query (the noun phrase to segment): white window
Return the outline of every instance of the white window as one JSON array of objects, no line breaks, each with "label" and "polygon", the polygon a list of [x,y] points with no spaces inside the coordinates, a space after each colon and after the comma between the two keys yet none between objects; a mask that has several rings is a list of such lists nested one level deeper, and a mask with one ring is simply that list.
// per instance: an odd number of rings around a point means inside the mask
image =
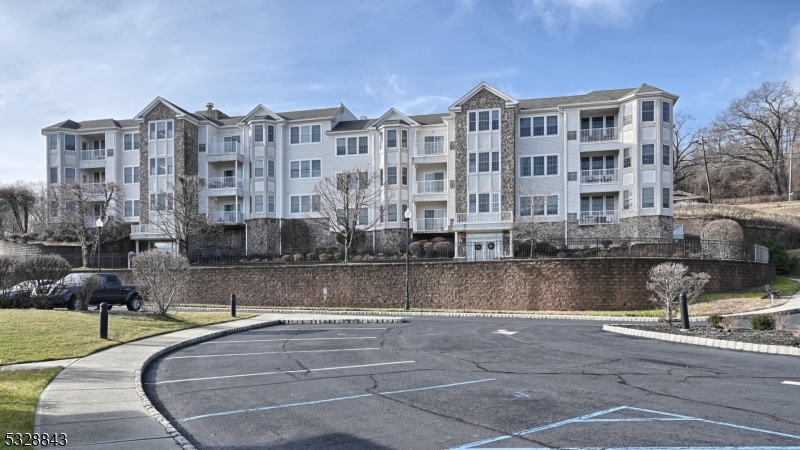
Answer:
[{"label": "white window", "polygon": [[654,197],[654,187],[642,187],[642,208],[655,208]]},{"label": "white window", "polygon": [[469,156],[468,169],[469,173],[475,173],[477,168],[476,164],[477,158],[477,154],[475,153],[471,153],[467,156]]},{"label": "white window", "polygon": [[630,125],[633,123],[632,104],[626,104],[623,108],[623,126]]},{"label": "white window", "polygon": [[631,158],[631,148],[629,147],[623,149],[623,168],[630,168],[632,163]]},{"label": "white window", "polygon": [[671,157],[670,152],[671,154],[670,146],[668,145],[663,145],[662,150],[662,164],[666,167],[671,167]]},{"label": "white window", "polygon": [[655,164],[654,144],[643,144],[642,147],[642,165],[651,165]]},{"label": "white window", "polygon": [[320,205],[320,195],[302,195],[300,196],[291,196],[290,201],[291,213],[301,213],[318,212]]},{"label": "white window", "polygon": [[140,150],[140,144],[139,133],[132,133],[130,134],[124,134],[124,143],[123,147],[124,151],[136,150]]},{"label": "white window", "polygon": [[53,168],[49,168],[49,183],[54,184],[58,183],[58,168],[56,167],[51,167]]},{"label": "white window", "polygon": [[57,134],[49,134],[48,137],[48,149],[51,150],[56,150],[58,149],[57,145],[58,141],[58,137]]},{"label": "white window", "polygon": [[476,113],[474,112],[469,112],[468,116],[469,118],[469,129],[468,127],[469,132],[473,132],[476,131]]},{"label": "white window", "polygon": [[167,121],[149,122],[150,140],[173,139],[173,120]]},{"label": "white window", "polygon": [[663,101],[662,104],[662,122],[665,123],[671,123],[671,105],[669,102]]},{"label": "white window", "polygon": [[531,125],[532,119],[529,117],[520,118],[520,123],[519,128],[520,130],[519,137],[532,137],[532,130]]},{"label": "white window", "polygon": [[532,174],[531,157],[521,157],[520,160],[520,172],[519,177],[530,177]]},{"label": "white window", "polygon": [[336,141],[336,155],[339,156],[363,154],[368,154],[368,137],[363,136],[361,137],[337,138]]},{"label": "white window", "polygon": [[360,225],[367,225],[369,218],[368,209],[366,208],[362,208],[359,213],[358,221],[357,224]]},{"label": "white window", "polygon": [[150,200],[149,209],[152,211],[169,211],[173,210],[173,193],[159,193],[157,194],[150,194]]},{"label": "white window", "polygon": [[532,196],[522,196],[519,198],[520,210],[520,216],[551,216],[558,215],[559,206],[558,197],[557,195],[536,195]]},{"label": "white window", "polygon": [[500,169],[500,152],[496,151],[495,151],[491,153],[491,171],[494,172],[498,172]]},{"label": "white window", "polygon": [[263,142],[264,134],[264,126],[260,124],[259,125],[255,125],[254,130],[254,142]]},{"label": "white window", "polygon": [[397,146],[397,130],[387,130],[386,134],[387,138],[387,143],[386,147],[389,148],[396,148]]},{"label": "white window", "polygon": [[275,199],[274,195],[269,195],[268,198],[268,212],[270,213],[274,213],[275,211]]},{"label": "white window", "polygon": [[671,206],[671,192],[670,188],[662,188],[662,207],[668,210]]},{"label": "white window", "polygon": [[270,143],[274,142],[274,132],[275,128],[274,125],[268,125],[267,128],[267,138]]},{"label": "white window", "polygon": [[402,167],[401,170],[401,184],[405,186],[409,185],[408,184],[408,171],[407,167]]},{"label": "white window", "polygon": [[257,213],[263,213],[264,211],[264,196],[262,195],[256,195],[254,198],[254,212]]},{"label": "white window", "polygon": [[479,152],[478,155],[478,172],[490,172],[490,152]]},{"label": "white window", "polygon": [[76,169],[74,168],[65,168],[65,175],[64,179],[65,183],[74,183],[76,180]]},{"label": "white window", "polygon": [[161,175],[169,175],[173,174],[174,170],[174,161],[173,157],[169,157],[165,158],[150,158],[150,176]]},{"label": "white window", "polygon": [[398,220],[398,205],[396,204],[390,204],[388,205],[387,206],[387,222],[397,222]]},{"label": "white window", "polygon": [[559,174],[558,159],[558,155],[543,155],[541,156],[530,156],[520,158],[520,177],[537,176],[551,176]]},{"label": "white window", "polygon": [[623,193],[623,210],[631,210],[633,206],[633,191],[629,189],[630,190],[624,190]]},{"label": "white window", "polygon": [[492,200],[491,209],[492,207],[492,212],[499,212],[500,210],[500,194],[498,193],[492,193],[491,196]]},{"label": "white window", "polygon": [[290,128],[290,144],[308,143],[310,142],[315,143],[321,141],[321,125],[311,125],[309,126],[296,126]]},{"label": "white window", "polygon": [[[264,160],[257,160],[255,161],[254,170],[254,177],[259,178],[264,177]],[[262,200],[262,205],[263,203],[263,198]]]},{"label": "white window", "polygon": [[76,149],[76,135],[66,134],[65,137],[65,147],[64,149],[68,151],[75,151]]},{"label": "white window", "polygon": [[290,161],[290,179],[303,178],[316,178],[321,177],[321,160],[317,159],[313,160]]},{"label": "white window", "polygon": [[641,104],[642,108],[641,117],[642,122],[654,122],[654,101],[643,101]]},{"label": "white window", "polygon": [[274,160],[268,160],[268,162],[267,173],[268,177],[273,178],[275,177],[275,164]]},{"label": "white window", "polygon": [[387,167],[387,185],[396,185],[397,183],[397,167]]},{"label": "white window", "polygon": [[125,217],[138,217],[140,214],[140,200],[126,200],[124,203],[125,213]]},{"label": "white window", "polygon": [[480,131],[491,131],[499,130],[500,124],[500,114],[499,110],[496,109],[492,110],[470,111],[468,114],[469,132]]},{"label": "white window", "polygon": [[140,175],[139,166],[129,166],[123,168],[124,176],[124,184],[132,184],[140,182]]}]

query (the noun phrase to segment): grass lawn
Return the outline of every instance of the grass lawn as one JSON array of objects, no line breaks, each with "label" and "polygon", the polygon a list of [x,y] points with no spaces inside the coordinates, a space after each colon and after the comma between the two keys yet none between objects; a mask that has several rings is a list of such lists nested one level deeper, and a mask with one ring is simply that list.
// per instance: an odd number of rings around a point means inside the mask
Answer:
[{"label": "grass lawn", "polygon": [[35,405],[40,394],[50,380],[61,371],[61,367],[47,369],[0,372],[0,429],[5,437],[5,433],[32,433],[33,427]]},{"label": "grass lawn", "polygon": [[[0,313],[0,365],[19,363],[82,357],[108,347],[142,338],[189,328],[234,320],[228,312],[179,312],[171,313],[166,317],[160,317],[150,313],[132,313],[125,311],[109,311],[109,340],[99,339],[99,315],[97,311],[78,312],[74,311],[2,309]],[[239,314],[237,318],[246,318],[255,316],[255,314]]]}]

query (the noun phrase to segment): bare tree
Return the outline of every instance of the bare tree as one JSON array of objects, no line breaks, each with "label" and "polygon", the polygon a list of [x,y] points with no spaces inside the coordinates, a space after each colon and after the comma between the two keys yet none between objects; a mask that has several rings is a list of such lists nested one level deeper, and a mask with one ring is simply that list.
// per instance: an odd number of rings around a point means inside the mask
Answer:
[{"label": "bare tree", "polygon": [[553,191],[549,190],[543,193],[535,193],[535,189],[534,185],[528,185],[520,189],[520,215],[515,215],[512,230],[515,242],[530,243],[530,248],[529,257],[533,258],[535,251],[536,241],[541,240],[547,237],[543,230],[543,222],[537,219],[544,213],[547,206],[547,199]]},{"label": "bare tree", "polygon": [[166,315],[189,278],[189,263],[186,257],[176,253],[151,251],[138,254],[133,263],[133,271],[137,286],[145,293],[146,301],[154,304],[159,315]]},{"label": "bare tree", "polygon": [[[51,207],[55,216],[52,221],[57,223],[59,227],[75,238],[81,245],[83,266],[88,266],[90,254],[98,233],[115,234],[122,223],[114,220],[122,215],[121,209],[123,202],[119,186],[113,182],[88,184],[73,182],[52,187],[50,191]],[[97,230],[95,223],[98,218],[105,224],[101,230]]]},{"label": "bare tree", "polygon": [[35,255],[31,255],[20,258],[17,265],[17,272],[19,279],[28,281],[32,283],[34,289],[31,293],[30,299],[32,306],[40,309],[50,307],[50,301],[47,296],[47,290],[53,287],[51,283],[57,283],[65,277],[72,271],[72,267],[68,261],[61,256],[49,254],[39,254]]},{"label": "bare tree", "polygon": [[94,292],[103,286],[104,282],[103,278],[97,275],[90,275],[86,276],[82,276],[80,280],[80,285],[76,286],[76,297],[80,304],[80,310],[84,311],[88,310],[88,307]]},{"label": "bare tree", "polygon": [[697,168],[698,160],[694,157],[696,148],[695,144],[699,139],[698,129],[693,123],[695,118],[690,114],[680,111],[674,114],[672,142],[673,153],[673,163],[674,185],[678,185],[691,175]]},{"label": "bare tree", "polygon": [[18,181],[13,184],[0,185],[0,202],[6,204],[12,215],[15,221],[16,227],[21,233],[27,233],[30,214],[36,202],[36,196],[34,191],[22,181]]},{"label": "bare tree", "polygon": [[666,321],[670,324],[679,306],[679,295],[684,291],[687,296],[687,303],[692,303],[703,291],[710,278],[708,274],[704,272],[688,274],[688,267],[679,263],[667,262],[652,267],[648,272],[649,280],[646,285],[647,289],[653,293],[650,299],[655,306],[666,309]]},{"label": "bare tree", "polygon": [[388,199],[384,197],[385,191],[380,182],[380,177],[378,173],[355,168],[341,172],[332,177],[328,175],[315,185],[309,209],[326,219],[330,227],[344,247],[344,261],[349,262],[349,250],[360,233],[369,231],[382,220],[381,212]]},{"label": "bare tree", "polygon": [[167,183],[167,189],[157,194],[156,205],[150,205],[150,224],[157,228],[171,240],[177,243],[181,253],[185,254],[190,251],[193,243],[219,231],[220,227],[208,220],[208,217],[200,212],[201,193],[205,186],[204,180],[196,176],[178,176],[175,183]]},{"label": "bare tree", "polygon": [[48,185],[43,181],[27,182],[27,184],[34,193],[35,197],[35,202],[30,211],[29,226],[33,231],[37,232],[41,235],[46,235],[50,229],[48,220],[49,216],[48,189]]},{"label": "bare tree", "polygon": [[733,100],[725,111],[721,112],[714,120],[714,125],[724,136],[725,141],[719,150],[732,159],[744,161],[762,168],[770,175],[771,186],[774,193],[780,196],[786,192],[787,184],[787,167],[785,156],[799,137],[800,129],[800,95],[787,81],[781,82],[765,82],[758,88],[748,91],[744,97]]},{"label": "bare tree", "polygon": [[12,307],[7,301],[9,297],[10,293],[9,289],[18,281],[17,270],[17,260],[13,257],[4,255],[0,255],[0,307]]}]

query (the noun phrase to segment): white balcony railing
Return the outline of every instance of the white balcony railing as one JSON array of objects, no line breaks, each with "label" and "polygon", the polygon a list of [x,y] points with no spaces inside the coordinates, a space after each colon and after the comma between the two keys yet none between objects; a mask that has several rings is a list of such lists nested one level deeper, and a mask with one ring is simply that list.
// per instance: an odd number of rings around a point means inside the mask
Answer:
[{"label": "white balcony railing", "polygon": [[244,216],[242,212],[230,211],[224,211],[222,212],[212,212],[208,213],[208,221],[211,223],[243,223]]},{"label": "white balcony railing", "polygon": [[580,212],[579,221],[579,225],[588,225],[611,224],[615,224],[619,223],[619,211],[615,210],[607,210],[605,211],[584,211]]},{"label": "white balcony railing", "polygon": [[208,179],[208,188],[212,190],[217,189],[231,189],[235,188],[239,189],[243,189],[243,180],[239,179],[236,177],[213,177]]},{"label": "white balcony railing", "polygon": [[447,180],[428,180],[426,181],[417,181],[415,187],[415,194],[430,194],[443,193],[447,192]]},{"label": "white balcony railing", "polygon": [[618,132],[617,127],[607,127],[603,128],[598,128],[581,130],[580,141],[583,142],[592,142],[611,141],[618,140]]},{"label": "white balcony railing", "polygon": [[212,155],[220,155],[235,154],[237,153],[243,155],[244,151],[242,143],[233,141],[235,142],[227,142],[215,143],[207,150],[207,154]]},{"label": "white balcony railing", "polygon": [[419,143],[415,143],[415,156],[428,156],[443,155],[447,154],[448,150],[448,143],[444,140],[440,141]]},{"label": "white balcony railing", "polygon": [[91,195],[96,195],[103,194],[106,188],[105,183],[83,183],[83,189],[84,193]]},{"label": "white balcony railing", "polygon": [[131,235],[155,234],[160,235],[165,235],[165,226],[149,223],[147,224],[139,224],[131,225]]},{"label": "white balcony railing", "polygon": [[92,161],[105,160],[106,156],[106,149],[96,149],[94,150],[82,150],[80,156],[82,161]]},{"label": "white balcony railing", "polygon": [[513,219],[513,215],[511,211],[503,211],[499,212],[469,213],[457,213],[455,216],[455,223],[486,223],[507,222],[511,222]]},{"label": "white balcony railing", "polygon": [[603,183],[618,182],[618,169],[614,168],[612,169],[606,169],[584,170],[581,171],[580,183],[584,184]]},{"label": "white balcony railing", "polygon": [[444,218],[427,218],[423,219],[417,219],[416,222],[415,231],[421,231],[440,232],[447,231],[448,227],[448,219]]},{"label": "white balcony railing", "polygon": [[97,224],[96,224],[98,217],[94,216],[88,216],[86,217],[85,218],[85,227],[88,228],[97,228]]}]

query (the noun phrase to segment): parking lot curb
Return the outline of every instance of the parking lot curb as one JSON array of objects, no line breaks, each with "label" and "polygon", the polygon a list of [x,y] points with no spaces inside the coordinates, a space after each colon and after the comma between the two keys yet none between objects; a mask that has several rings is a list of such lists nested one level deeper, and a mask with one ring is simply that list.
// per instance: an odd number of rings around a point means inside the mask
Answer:
[{"label": "parking lot curb", "polygon": [[156,419],[184,450],[197,450],[194,446],[155,408],[143,389],[142,375],[151,362],[171,352],[199,343],[236,333],[279,325],[318,324],[346,324],[369,323],[403,323],[403,318],[390,319],[366,317],[364,318],[330,319],[281,319],[261,322],[244,326],[219,331],[173,344],[156,351],[146,358],[137,368],[134,374],[134,381],[136,393],[141,399],[146,410]]},{"label": "parking lot curb", "polygon": [[619,326],[606,324],[601,328],[605,331],[632,336],[679,343],[742,351],[780,355],[793,356],[800,356],[800,347],[795,347],[779,345],[756,344],[737,341],[732,341],[693,336],[689,336],[670,333],[664,333],[633,329]]}]

